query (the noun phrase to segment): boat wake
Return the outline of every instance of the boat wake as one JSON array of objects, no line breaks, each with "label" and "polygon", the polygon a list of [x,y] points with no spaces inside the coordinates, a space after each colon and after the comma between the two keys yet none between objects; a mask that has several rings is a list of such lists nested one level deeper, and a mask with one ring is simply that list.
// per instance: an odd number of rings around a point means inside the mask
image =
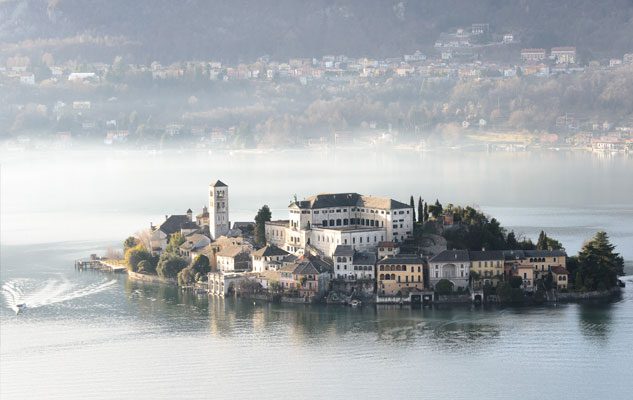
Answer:
[{"label": "boat wake", "polygon": [[38,285],[33,285],[31,280],[25,279],[14,279],[3,284],[1,291],[6,305],[14,311],[18,313],[27,308],[35,308],[71,300],[95,294],[106,290],[112,287],[116,282],[116,280],[104,281],[80,287],[66,280],[58,280],[50,279],[43,283]]}]

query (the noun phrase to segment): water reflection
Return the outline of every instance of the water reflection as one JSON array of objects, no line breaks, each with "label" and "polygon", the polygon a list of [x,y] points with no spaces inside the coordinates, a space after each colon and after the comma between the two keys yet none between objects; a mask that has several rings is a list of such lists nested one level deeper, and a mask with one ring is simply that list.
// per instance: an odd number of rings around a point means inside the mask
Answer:
[{"label": "water reflection", "polygon": [[612,318],[612,309],[611,305],[602,303],[603,304],[580,304],[578,312],[580,331],[584,336],[593,342],[603,344],[608,340],[611,332],[611,327],[613,323]]}]

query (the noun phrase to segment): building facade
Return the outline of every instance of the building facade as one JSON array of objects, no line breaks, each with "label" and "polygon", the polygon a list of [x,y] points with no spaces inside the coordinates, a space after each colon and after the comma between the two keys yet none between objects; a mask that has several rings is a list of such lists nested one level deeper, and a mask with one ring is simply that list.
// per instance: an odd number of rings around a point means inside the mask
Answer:
[{"label": "building facade", "polygon": [[338,245],[349,245],[355,250],[363,251],[374,250],[380,242],[388,241],[401,242],[413,235],[413,209],[410,205],[387,198],[361,195],[356,193],[339,193],[335,194],[319,194],[302,201],[295,201],[289,205],[289,220],[266,222],[266,240],[290,252],[295,252],[310,245],[330,258]]},{"label": "building facade", "polygon": [[377,264],[376,278],[377,284],[377,295],[386,296],[404,295],[412,290],[421,292],[424,288],[423,270],[424,272],[424,260],[418,256],[412,255],[396,255],[398,256],[387,257],[380,260]]}]

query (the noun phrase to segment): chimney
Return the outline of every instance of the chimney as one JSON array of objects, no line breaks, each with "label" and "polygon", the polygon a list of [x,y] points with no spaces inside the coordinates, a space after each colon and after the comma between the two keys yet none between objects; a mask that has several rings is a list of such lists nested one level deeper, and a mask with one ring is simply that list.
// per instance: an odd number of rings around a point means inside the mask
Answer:
[{"label": "chimney", "polygon": [[168,218],[168,215],[165,215],[165,220],[169,219]]}]

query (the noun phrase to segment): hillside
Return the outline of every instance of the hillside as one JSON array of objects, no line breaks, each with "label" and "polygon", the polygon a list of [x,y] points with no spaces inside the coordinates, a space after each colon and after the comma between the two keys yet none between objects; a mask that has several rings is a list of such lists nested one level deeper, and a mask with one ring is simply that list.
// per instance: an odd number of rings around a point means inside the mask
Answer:
[{"label": "hillside", "polygon": [[576,45],[583,60],[606,58],[633,51],[633,0],[627,0],[529,0],[512,1],[490,0],[423,0],[419,1],[375,0],[314,0],[302,2],[291,0],[192,0],[175,2],[171,0],[0,0],[0,56],[45,49],[65,58],[79,57],[91,61],[111,61],[113,55],[121,54],[141,62],[156,60],[165,62],[187,59],[218,59],[224,61],[249,61],[266,54],[276,58],[320,56],[326,54],[366,55],[375,57],[399,55],[419,49],[429,51],[440,32],[480,22],[488,23],[494,32],[514,32],[523,47],[547,47],[563,45]]}]

